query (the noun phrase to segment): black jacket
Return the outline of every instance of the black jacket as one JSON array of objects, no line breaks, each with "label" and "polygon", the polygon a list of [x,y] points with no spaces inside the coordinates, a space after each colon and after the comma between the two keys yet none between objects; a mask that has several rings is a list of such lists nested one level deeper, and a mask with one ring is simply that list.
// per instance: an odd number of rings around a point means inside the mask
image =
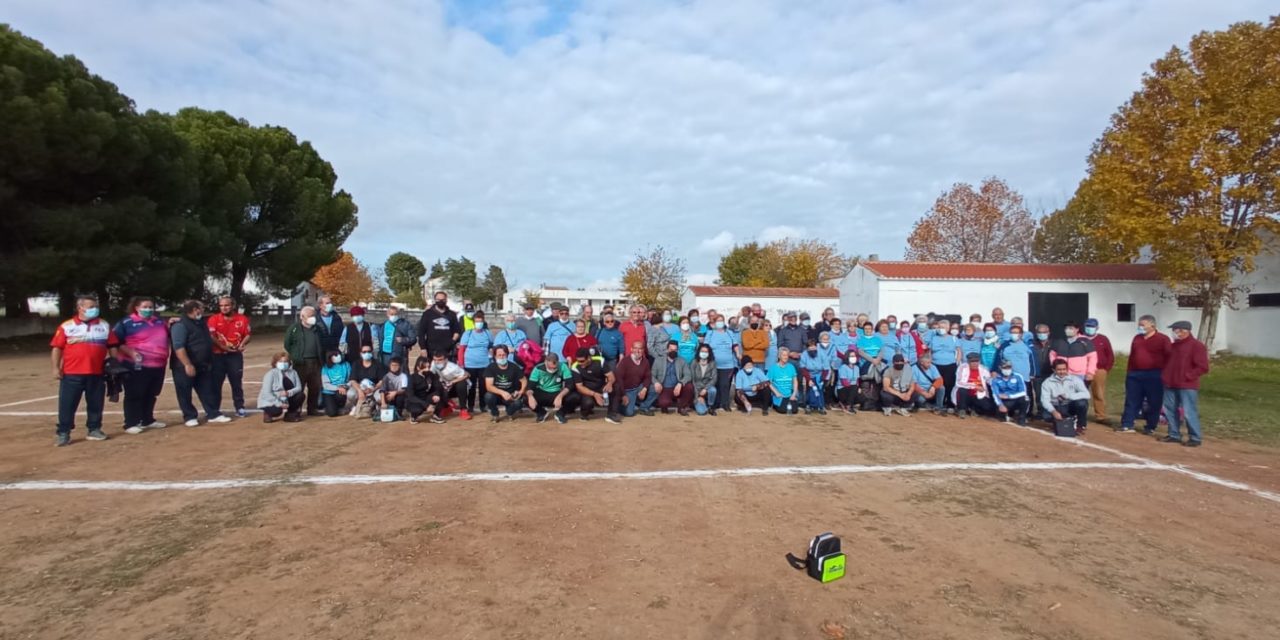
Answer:
[{"label": "black jacket", "polygon": [[177,348],[185,348],[188,360],[198,369],[207,369],[212,365],[213,355],[213,342],[207,325],[202,321],[197,321],[187,316],[182,316],[178,323],[186,329],[186,344],[181,346],[173,345],[171,336],[171,367],[178,368],[183,366],[177,355]]},{"label": "black jacket", "polygon": [[330,314],[331,322],[331,326],[326,326],[325,321],[321,314],[318,311],[315,316],[316,320],[315,329],[320,336],[321,348],[324,353],[334,350],[338,350],[340,340],[343,332],[346,326],[341,315],[336,311]]},{"label": "black jacket", "polygon": [[453,311],[448,309],[442,310],[433,305],[423,313],[418,323],[417,329],[419,346],[429,352],[443,351],[448,353],[457,345],[453,335],[462,335],[461,326],[457,314]]}]

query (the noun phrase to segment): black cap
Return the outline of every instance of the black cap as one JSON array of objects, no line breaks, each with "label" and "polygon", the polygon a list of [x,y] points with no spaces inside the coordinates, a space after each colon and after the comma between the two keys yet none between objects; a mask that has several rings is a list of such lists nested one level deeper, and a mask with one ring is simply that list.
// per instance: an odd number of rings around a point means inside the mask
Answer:
[{"label": "black cap", "polygon": [[527,303],[524,303],[523,308],[527,310],[531,310],[535,309],[535,305],[529,302],[525,302]]},{"label": "black cap", "polygon": [[899,362],[905,362],[905,357],[902,353],[898,353],[893,356],[892,361],[896,363]]},{"label": "black cap", "polygon": [[468,303],[464,305],[464,310],[469,311],[474,310],[474,304],[470,303]]},{"label": "black cap", "polygon": [[679,346],[679,342],[675,340],[670,340],[667,342],[667,346]]},{"label": "black cap", "polygon": [[576,358],[591,358],[591,350],[587,347],[579,347],[576,353]]},{"label": "black cap", "polygon": [[982,359],[978,353],[971,353],[967,355],[967,362],[978,362]]},{"label": "black cap", "polygon": [[1187,331],[1191,331],[1193,327],[1191,322],[1183,320],[1175,322],[1168,327],[1174,329],[1182,329]]}]

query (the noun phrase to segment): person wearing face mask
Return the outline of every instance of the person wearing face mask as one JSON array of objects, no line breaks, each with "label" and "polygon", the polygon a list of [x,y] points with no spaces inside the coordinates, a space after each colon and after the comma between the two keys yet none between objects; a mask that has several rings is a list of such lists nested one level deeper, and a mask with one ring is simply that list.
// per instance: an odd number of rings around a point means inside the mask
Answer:
[{"label": "person wearing face mask", "polygon": [[[438,377],[442,387],[445,403],[450,403],[451,399],[455,406],[460,409],[465,406],[467,390],[469,389],[470,376],[464,368],[448,359],[448,353],[444,351],[438,351],[431,354],[431,369]],[[469,421],[470,415],[459,410],[459,418]],[[437,411],[436,415],[443,418],[445,410]]]},{"label": "person wearing face mask", "polygon": [[381,361],[379,354],[382,344],[380,333],[376,327],[365,321],[366,310],[359,306],[351,306],[349,310],[350,323],[345,327],[340,338],[340,344],[352,364],[358,360],[361,349],[366,346],[370,347],[375,357]]},{"label": "person wearing face mask", "polygon": [[439,424],[444,422],[438,414],[448,402],[438,376],[431,368],[431,358],[420,356],[415,360],[414,371],[410,378],[410,386],[406,401],[406,412],[410,415],[410,424],[417,424],[425,416],[432,424]]},{"label": "person wearing face mask", "polygon": [[810,339],[799,360],[800,388],[799,396],[804,399],[804,410],[806,414],[816,412],[822,415],[826,415],[825,388],[830,377],[833,373],[834,364],[830,358],[835,349],[829,347],[829,334],[825,334],[828,339],[828,348],[825,352],[820,349],[817,341]]},{"label": "person wearing face mask", "polygon": [[799,373],[789,351],[786,347],[779,347],[778,360],[769,370],[769,389],[773,405],[775,410],[787,415],[795,414],[799,409]]},{"label": "person wearing face mask", "polygon": [[471,331],[474,327],[474,315],[476,311],[474,304],[469,300],[463,300],[463,314],[460,320],[462,324],[462,332]]},{"label": "person wearing face mask", "polygon": [[816,339],[819,334],[823,332],[831,332],[831,322],[836,316],[833,308],[828,307],[824,309],[818,322],[814,324],[811,330],[811,336]]},{"label": "person wearing face mask", "polygon": [[1079,325],[1074,322],[1067,322],[1063,329],[1064,337],[1051,341],[1049,359],[1054,361],[1060,358],[1066,360],[1071,374],[1081,377],[1087,385],[1093,380],[1097,366],[1097,354],[1094,348],[1093,343],[1079,335]]},{"label": "person wearing face mask", "polygon": [[956,387],[953,392],[953,402],[956,408],[956,416],[963,419],[981,413],[990,413],[992,404],[989,398],[988,387],[991,377],[990,371],[981,365],[979,354],[973,353],[966,357],[967,366],[958,370],[956,377]]},{"label": "person wearing face mask", "polygon": [[905,355],[895,354],[891,361],[891,367],[884,372],[880,392],[880,405],[885,416],[895,413],[904,416],[910,415],[909,408],[913,405],[912,396],[914,385],[914,378],[912,373],[906,369]]},{"label": "person wearing face mask", "polygon": [[694,390],[694,407],[698,415],[717,415],[718,401],[717,377],[718,373],[712,354],[712,350],[710,346],[703,344],[698,346],[695,359],[691,366],[692,370]]},{"label": "person wearing face mask", "polygon": [[923,315],[917,315],[915,319],[915,324],[911,325],[910,330],[910,337],[914,340],[915,350],[915,360],[918,361],[921,355],[929,349],[927,342],[928,337],[932,334],[927,316]]},{"label": "person wearing face mask", "polygon": [[799,315],[799,323],[805,332],[806,345],[807,344],[807,340],[811,338],[816,340],[817,336],[817,332],[815,331],[812,323],[810,314],[807,312],[801,312]]},{"label": "person wearing face mask", "polygon": [[918,359],[918,349],[916,340],[911,329],[911,322],[904,320],[898,325],[898,329],[893,333],[897,346],[896,352],[904,355],[908,368],[913,365]]},{"label": "person wearing face mask", "polygon": [[[203,319],[204,304],[195,300],[189,300],[182,305],[180,319],[170,327],[171,349],[170,365],[177,399],[186,427],[200,426],[197,410],[191,399],[193,391],[204,409],[207,423],[230,423],[230,418],[220,412],[221,397],[215,394],[213,364],[213,339]],[[317,377],[319,373],[320,357],[315,359]]]},{"label": "person wearing face mask", "polygon": [[784,313],[783,325],[776,329],[778,349],[786,348],[794,363],[798,363],[800,353],[804,350],[807,339],[807,330],[799,324],[798,317],[794,310]]},{"label": "person wearing face mask", "polygon": [[695,308],[690,310],[688,314],[688,319],[692,330],[699,338],[704,337],[708,330],[708,326],[701,321],[701,317],[698,309]]},{"label": "person wearing face mask", "polygon": [[1007,360],[1001,362],[998,375],[994,376],[990,382],[991,392],[999,413],[1005,422],[1015,421],[1019,426],[1027,426],[1026,418],[1029,407],[1029,397],[1026,379],[1014,370],[1013,363]]},{"label": "person wearing face mask", "polygon": [[527,336],[524,331],[518,328],[516,323],[517,319],[515,315],[509,313],[504,316],[503,329],[495,333],[493,337],[493,345],[495,349],[499,346],[505,346],[508,350],[508,356],[516,365],[521,365],[517,352],[520,345],[527,340]]},{"label": "person wearing face mask", "polygon": [[875,325],[875,335],[881,340],[881,348],[878,356],[881,362],[887,363],[891,363],[893,356],[899,353],[901,346],[896,336],[892,332],[892,325],[885,320],[882,320]]},{"label": "person wearing face mask", "polygon": [[1139,318],[1137,332],[1131,343],[1125,382],[1124,408],[1119,432],[1132,433],[1140,412],[1145,419],[1144,434],[1153,435],[1157,427],[1164,396],[1162,373],[1172,349],[1172,341],[1164,334],[1158,331],[1155,316],[1144,315]]},{"label": "person wearing face mask", "polygon": [[1009,341],[1009,335],[1012,323],[1005,320],[1005,314],[1002,308],[998,307],[992,309],[992,319],[990,323],[995,329],[1002,343]]},{"label": "person wearing face mask", "polygon": [[543,325],[540,318],[537,315],[535,305],[527,302],[523,306],[523,314],[515,320],[515,328],[524,332],[527,339],[540,346],[544,343],[543,336]]},{"label": "person wearing face mask", "polygon": [[860,358],[859,363],[861,375],[865,379],[879,369],[881,362],[880,352],[883,347],[883,342],[879,336],[875,334],[874,327],[869,321],[860,326],[861,331],[855,342],[855,347]]},{"label": "person wearing face mask", "polygon": [[753,362],[762,362],[766,357],[769,347],[769,332],[764,328],[760,318],[751,317],[745,330],[741,332],[741,348],[743,357],[751,357]]},{"label": "person wearing face mask", "polygon": [[107,357],[116,357],[119,340],[108,324],[100,318],[97,300],[86,295],[77,299],[77,315],[59,325],[50,343],[53,375],[59,382],[58,405],[58,418],[55,444],[60,447],[68,445],[76,414],[82,397],[87,405],[87,439],[98,441],[109,439],[102,431],[102,419],[106,393],[104,375]]},{"label": "person wearing face mask", "polygon": [[433,305],[424,311],[417,325],[417,336],[419,347],[424,351],[432,353],[440,351],[452,354],[462,333],[462,325],[458,318],[457,314],[448,308],[448,295],[441,290],[434,293]]},{"label": "person wearing face mask", "polygon": [[334,350],[326,353],[326,363],[322,369],[322,405],[324,414],[329,417],[335,417],[344,412],[348,402],[354,403],[356,399],[356,392],[349,387],[351,376],[352,366],[339,351]]},{"label": "person wearing face mask", "polygon": [[663,413],[667,413],[674,403],[680,416],[686,416],[693,405],[694,396],[693,371],[689,361],[679,355],[680,343],[676,340],[668,340],[665,357],[654,360],[651,369],[651,381],[658,409]]},{"label": "person wearing face mask", "polygon": [[741,411],[750,415],[756,406],[762,409],[763,415],[767,416],[771,403],[768,378],[762,370],[756,366],[753,358],[746,354],[742,359],[741,367],[735,376],[734,382],[736,403]]},{"label": "person wearing face mask", "polygon": [[601,325],[595,335],[599,351],[606,364],[616,364],[624,350],[624,344],[620,326],[611,310],[603,312]]},{"label": "person wearing face mask", "polygon": [[341,339],[345,326],[341,314],[337,312],[330,296],[321,296],[318,302],[316,320],[316,329],[321,341],[321,348],[323,352],[332,349],[338,349],[344,352],[346,348],[342,345]]},{"label": "person wearing face mask", "polygon": [[1096,366],[1092,380],[1088,385],[1091,392],[1095,420],[1099,423],[1108,426],[1112,424],[1106,408],[1106,388],[1110,370],[1114,367],[1115,359],[1112,344],[1107,336],[1099,332],[1099,321],[1095,318],[1088,318],[1084,324],[1084,339],[1092,343],[1096,356]]},{"label": "person wearing face mask", "polygon": [[362,347],[355,364],[351,366],[348,380],[349,394],[353,399],[350,415],[357,417],[372,417],[374,406],[374,395],[377,383],[385,377],[387,370],[375,356],[371,347]]},{"label": "person wearing face mask", "polygon": [[[397,358],[393,358],[385,375],[375,388],[375,398],[380,410],[384,411],[390,408],[394,409],[390,422],[398,421],[406,410],[410,381],[408,373],[403,370],[403,362]],[[381,421],[382,417],[379,413],[373,415],[374,421]]]},{"label": "person wearing face mask", "polygon": [[828,332],[832,344],[835,350],[835,358],[836,362],[842,362],[850,353],[853,346],[854,337],[850,335],[844,330],[842,321],[838,318],[833,318],[829,323],[831,328]]},{"label": "person wearing face mask", "polygon": [[155,420],[154,410],[156,401],[163,389],[166,365],[169,357],[169,342],[168,327],[164,320],[156,316],[154,299],[147,297],[134,297],[127,306],[129,314],[116,325],[113,332],[120,345],[119,350],[121,359],[132,362],[136,367],[124,380],[124,393],[123,406],[125,433],[136,435],[148,429],[164,428],[166,424]]},{"label": "person wearing face mask", "polygon": [[936,415],[944,414],[946,406],[946,396],[945,385],[940,372],[932,362],[932,354],[926,350],[919,358],[916,364],[911,366],[911,371],[913,379],[913,403],[918,409],[931,405],[931,411]]},{"label": "person wearing face mask", "polygon": [[[672,337],[665,327],[663,319],[664,314],[654,311],[649,314],[649,325],[646,329],[646,356],[650,363],[665,356],[666,344]],[[669,317],[669,313],[665,315]]]},{"label": "person wearing face mask", "polygon": [[299,312],[297,321],[287,329],[284,341],[284,348],[289,354],[293,369],[297,372],[305,388],[307,409],[310,415],[318,415],[322,414],[319,404],[322,387],[321,370],[323,363],[324,350],[314,307],[304,306]]},{"label": "person wearing face mask", "polygon": [[1184,422],[1188,431],[1188,439],[1183,445],[1190,447],[1199,447],[1202,441],[1198,408],[1199,379],[1210,371],[1210,364],[1206,346],[1192,334],[1192,324],[1188,321],[1177,321],[1168,327],[1173,331],[1174,338],[1161,378],[1164,389],[1163,408],[1168,424],[1168,435],[1161,441],[1168,443],[1181,443],[1181,427]]},{"label": "person wearing face mask", "polygon": [[[626,417],[633,417],[637,412],[649,417],[653,415],[652,408],[658,398],[658,394],[653,390],[652,368],[647,357],[645,345],[637,342],[632,345],[628,356],[621,358],[614,372],[614,377],[618,391],[615,395],[618,399],[619,407],[611,407],[610,413],[606,415],[606,421],[613,423],[619,422],[617,412]],[[660,360],[666,362],[665,342],[661,358],[655,359],[655,363]]]},{"label": "person wearing face mask", "polygon": [[509,348],[504,344],[494,347],[494,361],[485,369],[483,374],[486,385],[484,403],[490,415],[490,422],[496,423],[501,421],[498,409],[500,405],[505,408],[506,419],[514,421],[521,408],[522,403],[527,391],[527,382],[520,367],[511,361]]},{"label": "person wearing face mask", "polygon": [[668,339],[673,339],[678,335],[680,331],[678,322],[679,318],[677,313],[669,310],[661,313],[661,328],[667,333]]},{"label": "person wearing face mask", "polygon": [[537,423],[543,423],[551,414],[559,424],[566,424],[565,412],[573,409],[566,404],[574,379],[574,375],[568,366],[560,362],[559,356],[553,353],[547,353],[544,362],[537,366],[530,375],[526,401],[535,414]]},{"label": "person wearing face mask", "polygon": [[380,326],[378,352],[383,366],[388,366],[391,357],[398,357],[407,362],[410,350],[417,340],[416,332],[412,324],[403,317],[402,311],[397,305],[391,305],[386,311],[386,321]]},{"label": "person wearing face mask", "polygon": [[493,337],[487,325],[483,311],[475,311],[472,317],[472,329],[464,332],[459,342],[459,358],[468,376],[468,385],[465,404],[459,409],[459,417],[463,420],[469,420],[479,404],[483,409],[484,395],[483,383],[485,370],[492,361],[493,345]]},{"label": "person wearing face mask", "polygon": [[301,410],[304,403],[303,382],[299,374],[292,366],[291,358],[288,352],[281,352],[273,355],[270,368],[264,376],[258,398],[258,407],[262,413],[264,423],[270,423],[283,416],[284,421],[294,423],[302,421]]},{"label": "person wearing face mask", "polygon": [[981,340],[981,346],[979,351],[981,364],[990,370],[995,368],[998,353],[1001,346],[1002,342],[994,324],[988,322],[983,328],[983,334]]},{"label": "person wearing face mask", "polygon": [[1030,385],[1036,377],[1038,372],[1036,359],[1031,348],[1027,343],[1021,326],[1011,326],[1009,333],[1009,339],[999,347],[995,361],[1003,363],[1008,362],[1013,366],[1014,372],[1018,374]]},{"label": "person wearing face mask", "polygon": [[725,319],[717,316],[714,321],[713,329],[704,337],[704,344],[711,349],[717,373],[715,388],[715,402],[719,409],[730,410],[732,406],[732,383],[740,353],[739,348],[728,329]]},{"label": "person wearing face mask", "polygon": [[958,338],[961,350],[961,361],[965,360],[970,354],[980,354],[983,341],[982,335],[977,332],[977,325],[970,323],[963,326],[960,334]]},{"label": "person wearing face mask", "polygon": [[772,365],[777,362],[779,346],[777,334],[771,321],[767,319],[761,319],[761,327],[766,333],[769,339],[769,345],[766,351],[764,361],[758,363],[759,367],[764,369],[766,374]]},{"label": "person wearing face mask", "polygon": [[850,414],[856,414],[858,408],[863,402],[859,386],[859,379],[861,374],[856,353],[850,352],[845,356],[836,372],[835,389],[836,399],[842,410]]},{"label": "person wearing face mask", "polygon": [[954,405],[951,399],[955,388],[958,362],[962,359],[959,342],[955,336],[951,334],[949,321],[942,318],[936,320],[935,328],[928,338],[927,343],[932,362],[939,371],[944,381],[944,397],[950,412],[954,412]]},{"label": "person wearing face mask", "polygon": [[1089,392],[1081,378],[1069,372],[1069,365],[1065,359],[1059,358],[1052,362],[1052,375],[1046,379],[1041,387],[1040,400],[1042,409],[1049,414],[1055,422],[1060,422],[1070,416],[1074,422],[1076,435],[1082,435],[1086,432]]},{"label": "person wearing face mask", "polygon": [[1053,375],[1052,360],[1050,356],[1052,341],[1049,325],[1042,323],[1035,325],[1035,331],[1031,338],[1030,348],[1032,353],[1033,364],[1032,369],[1034,376],[1032,381],[1033,395],[1036,402],[1031,409],[1032,418],[1039,414],[1041,419],[1047,422],[1051,419],[1048,411],[1041,411],[1042,404],[1039,394],[1045,380]]},{"label": "person wearing face mask", "polygon": [[[572,412],[575,405],[578,409],[580,421],[589,421],[596,407],[609,407],[609,396],[616,376],[604,370],[602,363],[592,358],[591,349],[581,348],[574,355],[574,360],[572,365],[574,393],[567,398],[566,402],[569,407],[565,410]],[[643,350],[642,342],[640,349]]]}]

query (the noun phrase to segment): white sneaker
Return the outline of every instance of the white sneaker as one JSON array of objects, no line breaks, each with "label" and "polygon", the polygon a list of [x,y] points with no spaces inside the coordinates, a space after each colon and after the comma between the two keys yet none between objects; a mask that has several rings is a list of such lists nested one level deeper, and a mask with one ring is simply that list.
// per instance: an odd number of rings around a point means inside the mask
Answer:
[{"label": "white sneaker", "polygon": [[207,423],[215,424],[222,424],[229,423],[233,421],[233,419],[226,415],[219,415],[218,417],[207,420]]},{"label": "white sneaker", "polygon": [[883,408],[882,411],[884,416],[890,416],[892,413],[892,409],[890,408]]},{"label": "white sneaker", "polygon": [[910,413],[908,409],[904,408],[898,408],[897,411],[899,415],[904,416],[910,416]]},{"label": "white sneaker", "polygon": [[125,429],[125,433],[133,435],[137,435],[143,433],[148,427],[141,425],[135,425]]},{"label": "white sneaker", "polygon": [[188,427],[196,427],[200,426],[199,419],[193,419],[185,422],[184,425]]},{"label": "white sneaker", "polygon": [[146,429],[161,429],[169,426],[165,423],[157,421],[154,421],[148,425],[144,425]]}]

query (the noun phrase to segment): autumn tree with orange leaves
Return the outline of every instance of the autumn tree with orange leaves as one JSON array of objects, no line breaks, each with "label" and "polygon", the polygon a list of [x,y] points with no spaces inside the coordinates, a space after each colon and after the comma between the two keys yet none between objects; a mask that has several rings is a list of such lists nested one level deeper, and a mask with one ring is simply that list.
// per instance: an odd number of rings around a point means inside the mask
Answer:
[{"label": "autumn tree with orange leaves", "polygon": [[345,306],[355,304],[362,301],[370,301],[374,297],[375,291],[373,278],[367,267],[354,258],[350,252],[342,251],[336,261],[319,269],[312,280],[317,286],[333,299],[335,304]]},{"label": "autumn tree with orange leaves", "polygon": [[968,183],[958,183],[940,196],[926,215],[916,222],[908,238],[906,259],[931,262],[963,262],[1010,263],[1031,261],[1036,224],[1020,195],[999,178],[989,176],[976,190]]}]

